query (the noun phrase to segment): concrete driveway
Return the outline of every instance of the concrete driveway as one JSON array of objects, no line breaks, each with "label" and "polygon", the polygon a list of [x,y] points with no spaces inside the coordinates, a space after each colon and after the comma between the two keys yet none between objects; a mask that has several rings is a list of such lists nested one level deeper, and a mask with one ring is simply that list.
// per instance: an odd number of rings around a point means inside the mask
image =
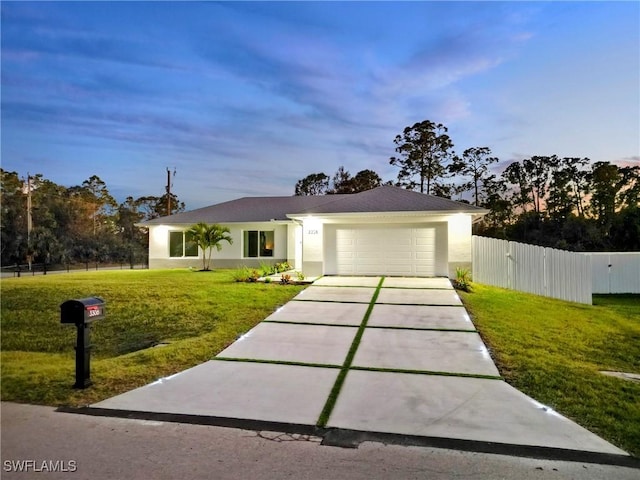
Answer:
[{"label": "concrete driveway", "polygon": [[215,359],[154,383],[92,405],[89,413],[146,418],[158,418],[260,429],[272,427],[281,431],[312,432],[323,435],[327,444],[347,444],[368,440],[441,446],[486,451],[598,461],[628,454],[508,385],[503,380],[454,289],[446,278],[323,277],[219,354]]}]

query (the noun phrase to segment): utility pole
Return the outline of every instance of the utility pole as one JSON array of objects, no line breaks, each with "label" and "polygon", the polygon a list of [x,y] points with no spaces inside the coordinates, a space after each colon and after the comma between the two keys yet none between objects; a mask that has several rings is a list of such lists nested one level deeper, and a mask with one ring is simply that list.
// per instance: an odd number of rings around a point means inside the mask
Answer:
[{"label": "utility pole", "polygon": [[171,215],[171,173],[169,168],[167,166],[167,184],[166,188],[167,196],[167,215]]},{"label": "utility pole", "polygon": [[[171,172],[169,167],[166,168],[167,172],[167,184],[166,188],[167,196],[167,215],[171,215]],[[176,169],[174,166],[173,174],[174,178],[176,174]]]},{"label": "utility pole", "polygon": [[31,177],[28,172],[27,181],[27,239],[27,257],[28,267],[30,271],[32,268],[32,256],[30,252],[31,234],[33,226],[32,217],[32,198]]}]

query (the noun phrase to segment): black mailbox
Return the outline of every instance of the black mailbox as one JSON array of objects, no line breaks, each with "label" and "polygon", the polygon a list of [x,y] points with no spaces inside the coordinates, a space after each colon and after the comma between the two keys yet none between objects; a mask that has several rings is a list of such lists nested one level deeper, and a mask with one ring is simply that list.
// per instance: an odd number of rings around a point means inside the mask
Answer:
[{"label": "black mailbox", "polygon": [[66,301],[60,305],[61,313],[61,324],[73,324],[77,327],[76,359],[76,380],[73,388],[86,388],[92,384],[90,377],[90,352],[92,347],[90,343],[90,331],[92,322],[105,319],[105,304],[104,300],[98,297],[91,297],[87,298]]},{"label": "black mailbox", "polygon": [[83,298],[85,299],[68,300],[61,304],[61,323],[66,324],[86,324],[97,320],[101,320],[105,318],[105,304],[104,300],[98,297]]}]

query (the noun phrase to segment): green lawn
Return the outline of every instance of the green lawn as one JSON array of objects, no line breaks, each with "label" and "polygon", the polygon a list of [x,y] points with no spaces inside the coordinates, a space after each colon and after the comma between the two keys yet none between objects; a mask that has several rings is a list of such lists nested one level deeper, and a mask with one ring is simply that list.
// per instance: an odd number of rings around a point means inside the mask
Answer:
[{"label": "green lawn", "polygon": [[497,288],[474,284],[472,294],[460,293],[463,301],[469,310],[501,373],[510,384],[634,455],[640,455],[640,384],[602,375],[599,371],[608,370],[640,374],[640,295],[594,296],[594,306],[581,305]]},{"label": "green lawn", "polygon": [[[304,287],[289,285],[235,283],[231,271],[195,272],[184,270],[126,270],[62,274],[5,279],[1,283],[1,388],[2,400],[53,405],[84,405],[115,395],[208,360],[298,293]],[[94,386],[85,390],[73,390],[76,327],[60,324],[60,304],[67,299],[98,296],[105,300],[107,319],[93,323],[91,373]],[[165,346],[148,348],[159,343],[169,343]]]}]

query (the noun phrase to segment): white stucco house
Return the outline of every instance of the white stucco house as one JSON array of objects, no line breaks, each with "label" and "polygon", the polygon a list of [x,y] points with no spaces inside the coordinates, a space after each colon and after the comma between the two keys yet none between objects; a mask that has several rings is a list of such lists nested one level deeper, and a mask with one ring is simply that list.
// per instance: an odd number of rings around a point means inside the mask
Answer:
[{"label": "white stucco house", "polygon": [[199,253],[185,232],[191,225],[200,222],[221,224],[229,228],[234,242],[232,246],[224,242],[221,252],[214,251],[212,264],[216,268],[234,268],[244,265],[251,267],[264,263],[288,262],[307,276],[336,275],[455,276],[456,267],[470,267],[472,256],[472,222],[489,211],[471,205],[390,186],[382,186],[361,193],[340,195],[273,197],[247,197],[140,223],[149,230],[149,269],[198,266]]}]

